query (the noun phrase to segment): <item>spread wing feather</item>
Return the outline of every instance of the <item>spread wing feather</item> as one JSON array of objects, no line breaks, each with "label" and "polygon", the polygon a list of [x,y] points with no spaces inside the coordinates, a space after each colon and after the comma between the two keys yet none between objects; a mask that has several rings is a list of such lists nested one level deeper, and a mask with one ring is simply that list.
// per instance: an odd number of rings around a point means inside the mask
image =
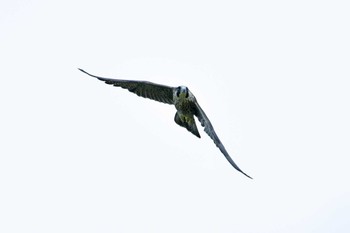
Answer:
[{"label": "spread wing feather", "polygon": [[146,81],[141,81],[125,80],[105,78],[93,75],[81,69],[79,69],[79,70],[88,75],[98,79],[105,82],[107,84],[108,84],[120,87],[128,90],[132,92],[141,97],[147,98],[164,103],[170,104],[174,104],[173,97],[173,92],[175,88]]},{"label": "spread wing feather", "polygon": [[196,114],[195,114],[199,120],[201,124],[204,128],[204,130],[214,142],[215,144],[220,150],[224,155],[226,158],[234,168],[246,176],[252,179],[252,177],[251,177],[242,171],[236,164],[229,155],[224,146],[221,142],[214,129],[209,119],[206,115],[205,113],[199,105],[200,104],[196,103]]}]

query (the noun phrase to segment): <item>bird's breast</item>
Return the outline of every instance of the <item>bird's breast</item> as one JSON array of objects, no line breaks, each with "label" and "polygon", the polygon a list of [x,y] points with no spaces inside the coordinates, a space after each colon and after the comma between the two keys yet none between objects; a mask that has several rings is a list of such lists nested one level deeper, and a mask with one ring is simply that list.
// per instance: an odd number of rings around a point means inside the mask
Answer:
[{"label": "bird's breast", "polygon": [[183,114],[189,114],[193,115],[195,113],[194,108],[194,103],[191,101],[187,99],[180,99],[177,101],[175,101],[175,106],[178,111],[179,112]]}]

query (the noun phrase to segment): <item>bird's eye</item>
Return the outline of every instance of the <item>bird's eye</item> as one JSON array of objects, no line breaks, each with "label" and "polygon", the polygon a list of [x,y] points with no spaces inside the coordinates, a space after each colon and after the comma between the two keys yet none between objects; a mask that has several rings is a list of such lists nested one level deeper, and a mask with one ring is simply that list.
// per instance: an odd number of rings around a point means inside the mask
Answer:
[{"label": "bird's eye", "polygon": [[177,89],[176,87],[176,95],[178,98],[181,90],[181,89],[179,86]]}]

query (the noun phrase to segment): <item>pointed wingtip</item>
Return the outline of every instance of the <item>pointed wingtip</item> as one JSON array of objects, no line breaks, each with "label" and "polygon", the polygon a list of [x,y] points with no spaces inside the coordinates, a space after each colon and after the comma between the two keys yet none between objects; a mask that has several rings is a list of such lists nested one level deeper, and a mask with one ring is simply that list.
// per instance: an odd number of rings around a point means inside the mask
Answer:
[{"label": "pointed wingtip", "polygon": [[80,68],[76,68],[79,70],[84,73],[88,73],[87,72]]},{"label": "pointed wingtip", "polygon": [[93,75],[80,68],[77,69],[84,73],[92,77],[100,79],[99,78],[99,77]]},{"label": "pointed wingtip", "polygon": [[247,177],[251,179],[253,179],[253,178],[241,170],[232,159],[227,153],[225,149],[224,151],[225,152],[224,154],[226,158],[233,167],[238,171]]},{"label": "pointed wingtip", "polygon": [[251,179],[254,179],[252,177],[248,175],[240,169],[236,169],[247,177]]}]

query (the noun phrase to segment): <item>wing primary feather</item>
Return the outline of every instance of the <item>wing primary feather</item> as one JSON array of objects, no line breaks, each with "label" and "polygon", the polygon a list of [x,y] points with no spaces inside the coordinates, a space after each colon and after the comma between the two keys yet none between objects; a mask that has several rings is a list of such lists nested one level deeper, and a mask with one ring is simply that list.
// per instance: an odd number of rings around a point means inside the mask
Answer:
[{"label": "wing primary feather", "polygon": [[174,87],[158,84],[146,81],[125,80],[105,78],[90,74],[83,69],[77,68],[82,72],[90,76],[98,79],[108,84],[126,89],[135,94],[141,97],[147,98],[164,103],[170,104],[174,104],[173,97],[173,93],[175,89]]},{"label": "wing primary feather", "polygon": [[204,128],[204,130],[214,142],[217,147],[218,147],[225,157],[229,162],[236,170],[240,172],[246,176],[251,179],[253,179],[252,177],[248,175],[240,169],[236,163],[235,163],[226,150],[224,146],[221,142],[214,129],[209,119],[201,108],[197,102],[196,104],[196,108],[197,110],[195,115],[196,115],[199,120],[201,124]]}]

